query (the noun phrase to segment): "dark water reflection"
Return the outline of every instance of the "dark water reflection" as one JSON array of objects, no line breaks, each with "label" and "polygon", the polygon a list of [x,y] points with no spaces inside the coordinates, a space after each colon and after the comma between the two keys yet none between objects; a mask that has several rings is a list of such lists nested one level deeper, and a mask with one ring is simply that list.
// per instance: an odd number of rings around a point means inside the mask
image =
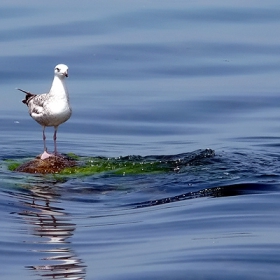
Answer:
[{"label": "dark water reflection", "polygon": [[71,222],[71,218],[64,209],[52,205],[60,196],[54,191],[53,186],[32,186],[29,190],[30,192],[25,195],[21,195],[17,197],[25,210],[19,213],[30,230],[29,231],[36,239],[32,239],[33,247],[33,252],[38,255],[39,260],[38,264],[33,264],[25,267],[28,269],[34,270],[36,275],[40,275],[44,279],[84,279],[86,272],[86,266],[71,247],[71,238],[76,228],[76,224]]}]

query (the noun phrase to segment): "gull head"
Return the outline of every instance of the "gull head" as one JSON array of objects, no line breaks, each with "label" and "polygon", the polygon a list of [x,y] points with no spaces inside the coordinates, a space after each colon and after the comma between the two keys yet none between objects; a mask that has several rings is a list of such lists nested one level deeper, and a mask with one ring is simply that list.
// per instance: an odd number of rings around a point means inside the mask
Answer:
[{"label": "gull head", "polygon": [[57,64],[59,65],[55,66],[54,71],[55,76],[60,77],[58,78],[62,79],[66,77],[68,77],[68,66],[64,64]]}]

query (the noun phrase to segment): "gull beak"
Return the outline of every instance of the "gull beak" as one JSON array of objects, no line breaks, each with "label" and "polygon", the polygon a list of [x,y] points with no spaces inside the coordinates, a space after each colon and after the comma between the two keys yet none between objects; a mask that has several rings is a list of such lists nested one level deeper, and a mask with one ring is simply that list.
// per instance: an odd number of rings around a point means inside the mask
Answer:
[{"label": "gull beak", "polygon": [[66,72],[65,75],[65,77],[68,77],[68,72]]}]

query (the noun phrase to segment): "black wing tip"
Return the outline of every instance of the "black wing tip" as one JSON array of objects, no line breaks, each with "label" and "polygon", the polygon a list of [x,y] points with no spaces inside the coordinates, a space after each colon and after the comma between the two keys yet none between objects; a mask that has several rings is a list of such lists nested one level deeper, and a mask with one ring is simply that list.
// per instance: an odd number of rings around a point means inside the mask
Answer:
[{"label": "black wing tip", "polygon": [[32,95],[30,92],[20,89],[21,88],[15,88],[18,90],[24,93]]},{"label": "black wing tip", "polygon": [[18,90],[26,94],[25,99],[22,100],[22,103],[26,104],[27,106],[30,100],[31,99],[35,96],[37,95],[35,94],[33,94],[27,91],[23,90],[19,88],[15,88]]}]

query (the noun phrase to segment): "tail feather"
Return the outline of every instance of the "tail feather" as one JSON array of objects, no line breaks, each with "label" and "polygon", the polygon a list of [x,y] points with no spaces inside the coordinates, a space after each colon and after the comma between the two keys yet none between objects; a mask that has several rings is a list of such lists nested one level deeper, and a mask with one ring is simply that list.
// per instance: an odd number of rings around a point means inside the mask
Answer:
[{"label": "tail feather", "polygon": [[28,105],[28,103],[32,98],[36,96],[36,94],[33,94],[24,90],[18,88],[16,89],[26,94],[25,99],[22,100],[23,103],[27,105]]}]

